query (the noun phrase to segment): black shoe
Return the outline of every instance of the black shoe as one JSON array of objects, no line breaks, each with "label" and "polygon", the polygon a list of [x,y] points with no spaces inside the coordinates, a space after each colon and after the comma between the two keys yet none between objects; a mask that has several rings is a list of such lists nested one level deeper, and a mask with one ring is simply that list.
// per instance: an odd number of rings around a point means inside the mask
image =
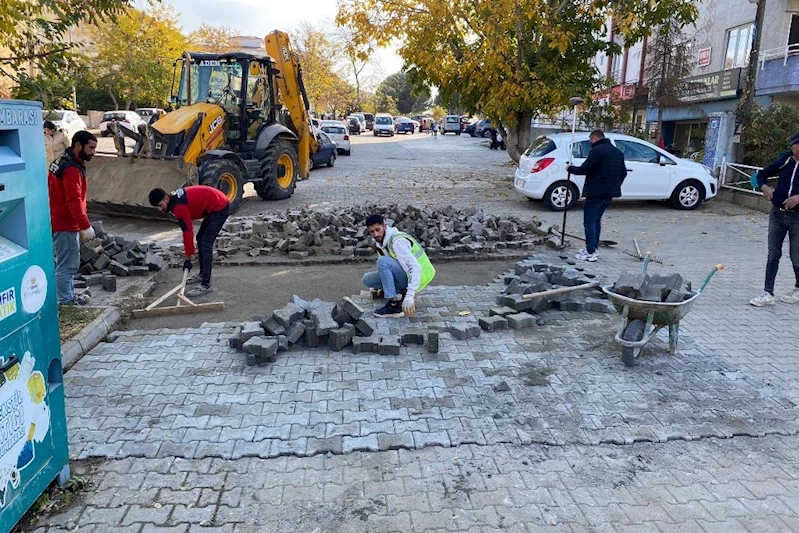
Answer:
[{"label": "black shoe", "polygon": [[388,300],[385,306],[379,309],[374,311],[374,316],[380,317],[401,318],[405,316],[402,307],[402,300]]}]

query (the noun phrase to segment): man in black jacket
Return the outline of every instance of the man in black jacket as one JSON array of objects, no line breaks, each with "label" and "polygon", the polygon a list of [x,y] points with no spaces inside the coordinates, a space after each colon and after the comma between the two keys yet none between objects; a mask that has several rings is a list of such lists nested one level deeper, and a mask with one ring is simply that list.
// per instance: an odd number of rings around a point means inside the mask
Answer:
[{"label": "man in black jacket", "polygon": [[602,217],[613,198],[621,197],[621,186],[627,174],[623,153],[610,143],[601,130],[593,130],[589,137],[592,147],[584,163],[579,166],[569,166],[567,170],[573,175],[586,175],[583,195],[586,199],[583,207],[586,248],[579,251],[575,258],[579,260],[594,262],[598,260],[597,251],[600,239]]},{"label": "man in black jacket", "polygon": [[[757,173],[757,184],[765,197],[773,203],[769,217],[768,238],[768,257],[766,266],[765,291],[762,296],[750,300],[750,304],[757,307],[775,305],[774,287],[785,237],[788,236],[790,256],[795,276],[795,289],[781,297],[780,301],[793,304],[799,302],[799,132],[791,140],[790,151],[782,154],[773,162]],[[779,177],[775,188],[769,186],[766,180],[771,177]]]}]

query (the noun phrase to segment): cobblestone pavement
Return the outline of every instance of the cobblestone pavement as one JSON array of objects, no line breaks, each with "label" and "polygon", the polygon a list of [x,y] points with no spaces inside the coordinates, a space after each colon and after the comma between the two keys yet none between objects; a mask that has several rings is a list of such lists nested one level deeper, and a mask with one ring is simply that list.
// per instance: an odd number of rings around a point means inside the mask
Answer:
[{"label": "cobblestone pavement", "polygon": [[[92,351],[65,376],[74,471],[90,476],[96,484],[70,511],[41,520],[38,532],[78,526],[80,531],[609,531],[799,531],[796,403],[799,399],[796,330],[799,306],[750,309],[746,301],[761,291],[766,216],[716,202],[694,213],[677,212],[656,204],[613,205],[605,223],[608,235],[637,236],[667,262],[651,271],[679,272],[697,284],[713,264],[725,263],[682,324],[679,354],[669,357],[663,332],[645,349],[638,367],[624,368],[612,338],[619,317],[592,313],[545,312],[543,325],[517,332],[485,333],[463,342],[443,335],[441,352],[429,355],[422,347],[404,347],[399,357],[316,350],[284,351],[270,367],[246,367],[243,355],[226,348],[230,324],[209,324],[186,330],[128,332]],[[480,287],[429,287],[418,297],[419,317],[378,323],[385,335],[400,327],[433,327],[453,321],[473,322],[492,305],[501,285],[492,282]],[[616,250],[602,249],[599,262],[585,267],[612,282],[621,270],[638,268],[640,263]],[[777,288],[780,294],[792,286],[786,255]],[[558,254],[549,251],[540,257],[555,262]]]}]

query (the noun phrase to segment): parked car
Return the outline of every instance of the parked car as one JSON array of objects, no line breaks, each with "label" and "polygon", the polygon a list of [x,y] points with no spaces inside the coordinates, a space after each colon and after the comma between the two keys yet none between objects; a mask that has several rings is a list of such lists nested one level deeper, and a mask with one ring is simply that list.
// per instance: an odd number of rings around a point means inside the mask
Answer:
[{"label": "parked car", "polygon": [[416,130],[416,126],[412,120],[407,117],[402,116],[394,117],[394,125],[396,133],[402,133],[404,134],[409,133],[414,134]]},{"label": "parked car", "polygon": [[109,125],[112,122],[116,122],[120,123],[129,130],[136,131],[139,125],[145,123],[145,121],[140,115],[133,111],[127,111],[121,110],[119,111],[110,111],[103,114],[102,122],[100,123],[99,128],[100,134],[104,137],[112,135]]},{"label": "parked car", "polygon": [[337,145],[337,153],[349,156],[351,153],[351,144],[350,137],[346,128],[341,123],[335,124],[326,124],[327,121],[323,121],[320,129],[324,133]]},{"label": "parked car", "polygon": [[348,124],[347,125],[347,121],[345,121],[328,119],[326,120],[322,120],[320,124],[320,128],[326,126],[342,126],[346,128]]},{"label": "parked car", "polygon": [[364,114],[362,113],[353,113],[349,116],[355,117],[359,120],[361,127],[361,131],[362,133],[366,131],[366,119]]},{"label": "parked car", "polygon": [[490,138],[491,134],[492,126],[490,119],[483,119],[476,124],[475,131],[475,136],[480,136],[486,138]]},{"label": "parked car", "polygon": [[469,134],[472,138],[476,136],[475,130],[480,120],[476,120],[469,124],[464,127],[463,132],[465,134]]},{"label": "parked car", "polygon": [[87,127],[84,121],[75,111],[67,110],[42,111],[43,121],[52,121],[58,129],[64,134],[70,144],[72,137],[77,131],[87,130]]},{"label": "parked car", "polygon": [[365,126],[367,130],[373,130],[374,124],[374,115],[370,113],[361,113],[364,115],[365,119]]},{"label": "parked car", "polygon": [[313,169],[325,165],[333,168],[336,158],[337,145],[323,132],[319,131],[315,133],[319,146],[317,152],[311,155],[311,163],[310,168]]},{"label": "parked car", "polygon": [[422,132],[425,131],[430,130],[434,121],[431,117],[425,116],[420,116],[417,118],[415,117],[411,118],[419,123],[418,131]]},{"label": "parked car", "polygon": [[134,110],[145,122],[149,124],[158,120],[161,115],[165,114],[165,110],[158,108],[138,108]]},{"label": "parked car", "polygon": [[450,133],[454,133],[459,136],[461,133],[460,115],[446,115],[443,120],[443,127],[441,130],[442,134]]},{"label": "parked car", "polygon": [[391,115],[383,113],[378,113],[375,117],[375,122],[373,132],[373,136],[384,135],[394,136],[395,132],[395,128],[393,119]]},{"label": "parked car", "polygon": [[350,134],[356,135],[360,135],[362,126],[360,121],[357,117],[351,116],[347,118],[347,127]]},{"label": "parked car", "polygon": [[[686,159],[681,159],[652,144],[631,136],[609,133],[605,136],[624,154],[627,171],[627,176],[623,183],[621,200],[669,200],[674,208],[685,210],[694,209],[717,194],[717,181],[708,167]],[[558,133],[537,137],[521,157],[515,174],[514,187],[517,192],[531,199],[543,199],[548,208],[555,211],[561,211],[575,203],[580,196],[585,182],[585,177],[572,175],[571,182],[567,181],[568,151],[571,141],[571,133]],[[591,148],[588,132],[578,132],[572,146],[573,164],[577,166],[582,164]]]}]

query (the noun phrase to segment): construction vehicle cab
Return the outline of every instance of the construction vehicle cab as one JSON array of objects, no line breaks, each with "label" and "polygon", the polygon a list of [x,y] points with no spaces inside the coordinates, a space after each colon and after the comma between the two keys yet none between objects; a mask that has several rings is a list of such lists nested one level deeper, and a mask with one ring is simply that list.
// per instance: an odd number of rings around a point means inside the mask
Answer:
[{"label": "construction vehicle cab", "polygon": [[[261,199],[274,200],[289,198],[293,193],[298,179],[308,177],[310,156],[318,147],[309,125],[308,105],[296,56],[290,51],[287,34],[275,31],[265,39],[267,50],[274,50],[273,55],[234,52],[221,54],[185,52],[176,63],[176,79],[171,100],[175,108],[150,125],[140,125],[137,132],[114,124],[114,139],[118,157],[96,157],[89,167],[89,203],[95,210],[141,216],[159,216],[146,205],[147,192],[154,186],[169,190],[188,184],[201,184],[217,187],[227,195],[234,210],[242,201],[245,183],[251,182]],[[125,136],[137,142],[131,154],[125,146]]]}]

